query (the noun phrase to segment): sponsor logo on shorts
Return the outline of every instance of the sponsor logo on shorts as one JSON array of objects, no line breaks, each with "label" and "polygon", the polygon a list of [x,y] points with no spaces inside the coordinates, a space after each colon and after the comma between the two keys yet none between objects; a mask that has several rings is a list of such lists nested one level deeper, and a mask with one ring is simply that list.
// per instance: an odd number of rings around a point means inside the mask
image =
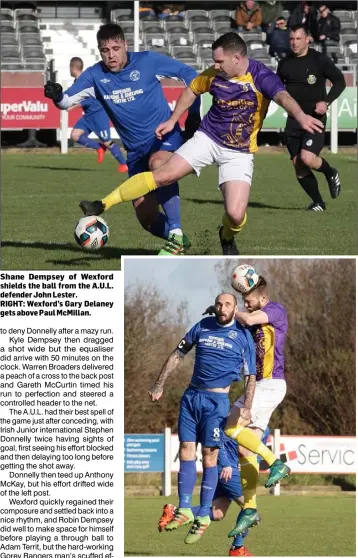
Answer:
[{"label": "sponsor logo on shorts", "polygon": [[309,139],[306,143],[307,146],[311,146],[313,144],[313,140],[311,139]]},{"label": "sponsor logo on shorts", "polygon": [[162,145],[171,147],[173,145],[171,143],[167,142],[163,142]]},{"label": "sponsor logo on shorts", "polygon": [[138,81],[140,78],[140,72],[138,70],[134,70],[130,73],[129,78],[130,76],[130,80],[134,81]]},{"label": "sponsor logo on shorts", "polygon": [[315,84],[317,79],[315,75],[313,74],[309,74],[307,78],[307,82],[310,84]]}]

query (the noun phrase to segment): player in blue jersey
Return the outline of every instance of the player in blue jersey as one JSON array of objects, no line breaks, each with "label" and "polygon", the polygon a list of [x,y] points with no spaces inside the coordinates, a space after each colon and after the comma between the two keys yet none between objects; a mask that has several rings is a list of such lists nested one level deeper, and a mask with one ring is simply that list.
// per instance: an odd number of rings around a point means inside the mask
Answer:
[{"label": "player in blue jersey", "polygon": [[[52,98],[58,108],[65,109],[91,97],[99,100],[119,134],[127,151],[127,160],[129,176],[158,168],[168,161],[174,151],[181,146],[183,139],[178,125],[160,139],[155,136],[155,130],[160,122],[171,117],[171,112],[160,85],[160,77],[171,77],[183,81],[187,86],[197,74],[193,69],[179,61],[154,52],[128,52],[122,28],[116,24],[110,23],[100,27],[97,35],[98,47],[103,61],[86,69],[77,81],[64,93],[60,84],[49,82],[45,85],[45,96]],[[160,255],[172,255],[183,254],[189,242],[181,230],[179,191],[178,183],[174,180],[169,187],[153,195],[137,196],[134,202],[137,217],[143,227],[154,235],[167,240],[164,248],[160,251]],[[197,103],[192,106],[185,126],[187,136],[192,136],[200,120],[199,114],[200,104],[199,98]],[[93,214],[99,209],[86,202],[81,202],[81,207],[85,214]],[[159,211],[158,204],[162,206],[164,214]]]},{"label": "player in blue jersey", "polygon": [[[198,541],[210,524],[210,509],[218,480],[217,461],[219,448],[222,444],[222,428],[230,409],[229,392],[232,382],[240,380],[243,372],[248,379],[246,386],[246,401],[249,409],[254,393],[256,373],[254,344],[250,333],[233,319],[237,310],[236,296],[224,292],[215,299],[215,317],[205,318],[191,328],[168,358],[161,371],[154,385],[148,392],[153,402],[162,396],[165,382],[184,356],[195,346],[195,359],[193,373],[190,384],[182,396],[178,424],[180,469],[178,475],[179,504],[175,517],[166,527],[167,532],[193,522],[192,527],[184,541],[189,545]],[[195,460],[197,443],[201,443],[202,448],[203,470],[200,498],[200,507],[194,518],[191,508],[191,501],[196,479],[196,469]]]},{"label": "player in blue jersey", "polygon": [[[89,98],[82,101],[80,104],[83,110],[84,114],[75,124],[71,133],[71,139],[83,146],[96,150],[98,155],[97,162],[100,163],[103,161],[105,152],[107,148],[119,163],[118,172],[127,172],[128,169],[125,158],[118,145],[110,139],[110,122],[108,117],[101,104],[95,98]],[[70,75],[77,80],[83,72],[83,60],[78,57],[73,57],[70,61]],[[100,143],[88,137],[90,132],[94,132],[101,141]]]}]

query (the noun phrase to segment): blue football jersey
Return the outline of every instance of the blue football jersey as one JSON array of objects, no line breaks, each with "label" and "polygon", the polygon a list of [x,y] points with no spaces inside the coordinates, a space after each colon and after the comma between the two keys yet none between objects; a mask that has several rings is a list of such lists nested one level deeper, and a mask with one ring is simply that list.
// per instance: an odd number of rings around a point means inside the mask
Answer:
[{"label": "blue football jersey", "polygon": [[[171,112],[160,83],[160,77],[171,77],[182,81],[187,85],[197,76],[196,71],[179,61],[155,52],[143,51],[145,52],[128,52],[128,63],[121,71],[116,73],[109,70],[100,62],[86,69],[70,88],[65,91],[62,100],[56,104],[60,109],[66,109],[90,97],[98,99],[112,122],[127,150],[133,151],[153,138],[156,127],[162,122],[170,118]],[[199,96],[193,105],[192,110],[199,111],[200,101]]]},{"label": "blue football jersey", "polygon": [[219,387],[224,388],[230,386],[232,382],[240,380],[245,375],[256,375],[255,348],[253,340],[249,331],[235,321],[223,327],[217,323],[215,317],[208,317],[203,319],[188,332],[178,345],[178,349],[185,354],[195,345],[195,356],[194,369],[191,384],[202,389]]}]

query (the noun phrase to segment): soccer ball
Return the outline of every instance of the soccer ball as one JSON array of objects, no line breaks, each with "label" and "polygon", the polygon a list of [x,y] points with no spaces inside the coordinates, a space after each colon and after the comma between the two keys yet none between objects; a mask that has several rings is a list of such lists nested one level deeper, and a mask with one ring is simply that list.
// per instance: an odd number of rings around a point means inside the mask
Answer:
[{"label": "soccer ball", "polygon": [[89,250],[97,250],[104,246],[107,242],[109,237],[109,228],[106,222],[100,216],[85,216],[80,219],[76,225],[74,235],[76,242],[83,248]]},{"label": "soccer ball", "polygon": [[231,275],[231,286],[237,291],[243,294],[247,293],[249,291],[258,283],[259,277],[255,269],[251,266],[246,264],[242,264],[234,268]]}]

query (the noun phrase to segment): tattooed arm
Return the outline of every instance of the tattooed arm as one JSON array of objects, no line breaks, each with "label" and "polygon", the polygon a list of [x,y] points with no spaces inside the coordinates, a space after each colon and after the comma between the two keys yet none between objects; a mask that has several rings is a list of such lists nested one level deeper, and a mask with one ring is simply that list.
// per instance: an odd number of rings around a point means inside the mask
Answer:
[{"label": "tattooed arm", "polygon": [[156,381],[153,386],[148,392],[149,396],[153,402],[160,399],[163,393],[164,386],[165,382],[169,376],[177,367],[179,363],[184,356],[184,354],[176,348],[169,356],[163,366],[160,372]]},{"label": "tattooed arm", "polygon": [[244,406],[240,410],[240,418],[246,421],[251,421],[251,409],[255,390],[256,380],[256,375],[250,375],[245,377],[245,393]]},{"label": "tattooed arm", "polygon": [[244,407],[250,410],[251,410],[252,406],[253,399],[255,391],[256,381],[256,375],[250,375],[245,377],[245,392]]},{"label": "tattooed arm", "polygon": [[294,118],[301,126],[305,130],[311,133],[317,132],[322,133],[324,126],[322,122],[315,118],[311,116],[306,114],[292,96],[285,90],[282,90],[274,95],[273,99],[276,103],[284,108],[290,116]]}]

